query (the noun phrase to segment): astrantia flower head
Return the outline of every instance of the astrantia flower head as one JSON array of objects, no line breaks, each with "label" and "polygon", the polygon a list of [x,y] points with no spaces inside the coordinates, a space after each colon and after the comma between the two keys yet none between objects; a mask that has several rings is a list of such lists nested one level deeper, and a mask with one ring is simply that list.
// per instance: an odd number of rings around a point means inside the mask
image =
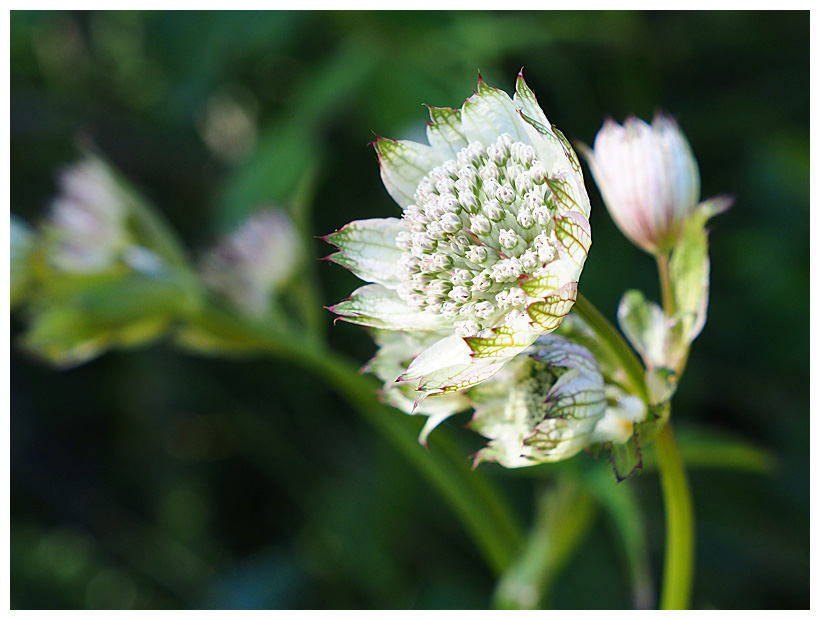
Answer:
[{"label": "astrantia flower head", "polygon": [[595,137],[594,150],[585,149],[583,153],[587,159],[610,215],[624,234],[639,247],[652,254],[667,252],[675,242],[682,224],[698,205],[700,186],[698,167],[687,140],[672,118],[658,113],[650,125],[635,117],[628,117],[622,127],[609,118]]},{"label": "astrantia flower head", "polygon": [[369,283],[331,309],[349,322],[391,330],[423,330],[436,333],[435,341],[414,359],[398,380],[412,382],[419,392],[418,403],[427,395],[466,389],[490,376],[542,334],[554,331],[575,301],[578,280],[590,246],[589,205],[578,160],[565,138],[550,124],[520,73],[513,98],[479,80],[477,92],[458,110],[430,107],[429,145],[378,138],[376,144],[384,186],[403,210],[402,217],[355,221],[325,238],[341,250],[329,257]]},{"label": "astrantia flower head", "polygon": [[282,211],[269,208],[260,211],[242,224],[204,259],[202,268],[203,278],[209,286],[223,294],[244,311],[255,316],[261,316],[270,309],[272,297],[292,276],[305,254],[295,227],[288,215]]},{"label": "astrantia flower head", "polygon": [[646,417],[646,407],[640,399],[626,394],[614,385],[606,384],[598,364],[591,352],[582,346],[555,335],[539,338],[530,354],[518,357],[494,377],[469,391],[467,395],[477,408],[470,427],[491,440],[476,456],[476,463],[483,461],[497,461],[503,466],[513,468],[563,460],[595,444],[624,443],[632,436],[634,424]]}]

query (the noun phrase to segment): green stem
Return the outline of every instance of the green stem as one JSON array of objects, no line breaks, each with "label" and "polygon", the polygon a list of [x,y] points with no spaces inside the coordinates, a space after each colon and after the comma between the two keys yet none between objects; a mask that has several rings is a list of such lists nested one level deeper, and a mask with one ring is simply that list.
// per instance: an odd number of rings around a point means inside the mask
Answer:
[{"label": "green stem", "polygon": [[[666,550],[661,601],[661,608],[666,609],[687,609],[690,601],[694,563],[694,520],[691,494],[681,454],[674,437],[670,423],[668,421],[656,437],[656,450],[666,513]],[[657,257],[658,266],[665,316],[672,316],[675,312],[675,300],[669,270],[669,254],[662,254]],[[686,361],[685,357],[677,371],[680,376]]]},{"label": "green stem", "polygon": [[664,578],[661,596],[661,609],[685,609],[689,606],[691,594],[694,559],[694,521],[690,491],[681,455],[674,438],[670,423],[667,423],[656,436],[656,450],[666,513],[666,553],[664,567]]},{"label": "green stem", "polygon": [[590,470],[584,480],[586,486],[609,514],[613,526],[622,543],[626,561],[629,568],[632,584],[632,599],[634,609],[651,609],[654,604],[655,596],[650,567],[649,552],[646,537],[646,529],[639,504],[633,486],[629,484],[612,485],[612,474],[599,468]]},{"label": "green stem", "polygon": [[648,397],[646,392],[644,368],[635,354],[621,335],[599,310],[582,295],[578,293],[573,309],[597,334],[612,356],[619,361],[621,366],[625,372],[630,386],[634,392],[646,401]]},{"label": "green stem", "polygon": [[519,556],[500,580],[494,595],[494,605],[496,609],[537,609],[547,596],[554,581],[583,541],[592,524],[595,511],[595,504],[590,494],[583,489],[576,480],[565,476],[556,479],[556,486],[542,493],[537,504],[535,522],[531,533]]},{"label": "green stem", "polygon": [[[661,607],[665,609],[679,609],[688,607],[691,593],[694,547],[694,523],[691,494],[681,456],[668,421],[656,436],[656,450],[664,499],[667,527],[664,578],[661,597]],[[633,389],[648,403],[643,368],[639,361],[620,334],[594,306],[579,294],[574,309],[597,334],[611,353],[620,361]],[[668,257],[658,257],[658,264],[664,300],[664,308],[667,315],[674,311],[674,305],[668,267]]]},{"label": "green stem", "polygon": [[671,317],[675,312],[675,302],[669,274],[669,254],[658,254],[656,257],[660,280],[663,307],[666,315]]},{"label": "green stem", "polygon": [[497,573],[504,570],[520,547],[523,537],[517,520],[510,510],[506,500],[486,477],[472,469],[463,455],[449,446],[451,442],[445,429],[438,429],[426,449],[417,442],[418,425],[416,420],[378,402],[376,394],[380,384],[371,377],[362,375],[354,362],[326,348],[317,341],[301,339],[271,331],[263,325],[246,321],[214,308],[204,308],[198,318],[200,325],[214,332],[247,342],[249,346],[295,363],[323,378],[379,432],[407,458],[450,505],[475,540],[491,568]]}]

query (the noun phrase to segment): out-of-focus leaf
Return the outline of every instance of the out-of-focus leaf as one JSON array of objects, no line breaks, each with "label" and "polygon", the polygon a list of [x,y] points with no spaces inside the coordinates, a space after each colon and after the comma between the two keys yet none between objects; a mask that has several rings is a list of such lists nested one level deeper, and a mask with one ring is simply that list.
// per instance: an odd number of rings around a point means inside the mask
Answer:
[{"label": "out-of-focus leaf", "polygon": [[365,79],[376,64],[377,56],[374,50],[351,40],[339,50],[336,57],[308,80],[293,107],[293,112],[275,124],[263,130],[254,153],[229,178],[220,200],[219,224],[229,227],[235,224],[260,203],[270,202],[285,204],[297,191],[304,176],[323,160],[325,146],[319,134],[324,121],[359,92]]},{"label": "out-of-focus leaf", "polygon": [[535,523],[519,557],[513,562],[498,582],[494,596],[494,606],[499,609],[537,609],[549,592],[550,588],[556,577],[565,566],[584,539],[592,523],[595,512],[595,506],[589,493],[570,476],[556,477],[555,487],[545,491],[539,499]]},{"label": "out-of-focus leaf", "polygon": [[190,309],[191,299],[178,287],[136,274],[129,274],[123,277],[84,278],[60,281],[60,286],[53,285],[34,301],[28,309],[31,316],[29,328],[23,338],[24,347],[58,366],[68,367],[88,361],[112,347],[132,347],[145,344],[160,336],[174,318],[186,314]]},{"label": "out-of-focus leaf", "polygon": [[12,308],[26,297],[26,290],[29,284],[31,276],[31,266],[30,257],[34,239],[34,235],[30,227],[20,218],[11,213],[10,230],[10,301]]},{"label": "out-of-focus leaf", "polygon": [[[715,469],[739,471],[764,475],[773,475],[779,467],[778,458],[767,449],[741,438],[712,430],[690,428],[677,432],[677,439],[686,468],[701,469]],[[646,468],[656,468],[657,462],[654,451],[650,451],[645,460]]]},{"label": "out-of-focus leaf", "polygon": [[637,609],[648,609],[652,607],[655,596],[649,557],[645,519],[632,485],[628,484],[612,485],[611,475],[602,468],[589,468],[584,478],[584,484],[601,504],[611,517],[610,522],[622,544],[632,583],[633,606]]}]

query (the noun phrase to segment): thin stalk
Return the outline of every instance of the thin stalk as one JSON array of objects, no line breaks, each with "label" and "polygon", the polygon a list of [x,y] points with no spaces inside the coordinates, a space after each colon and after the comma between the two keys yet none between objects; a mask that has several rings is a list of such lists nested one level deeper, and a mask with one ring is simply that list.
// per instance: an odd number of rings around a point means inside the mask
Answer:
[{"label": "thin stalk", "polygon": [[634,609],[649,609],[654,606],[655,596],[650,567],[649,554],[643,517],[634,489],[630,484],[613,485],[611,473],[600,468],[594,468],[584,479],[586,486],[609,514],[613,526],[622,543],[626,561],[629,568],[632,584],[632,599]]},{"label": "thin stalk", "polygon": [[670,260],[669,255],[665,253],[656,255],[658,269],[660,280],[662,299],[664,311],[667,316],[672,316],[675,311],[675,303],[674,296],[669,275],[669,264]]},{"label": "thin stalk", "polygon": [[199,317],[200,324],[212,330],[241,340],[276,357],[288,360],[323,378],[379,432],[395,446],[433,486],[451,507],[473,537],[491,568],[498,574],[503,571],[520,548],[523,537],[520,527],[505,499],[488,479],[472,469],[465,458],[449,447],[446,429],[439,429],[426,449],[417,442],[418,426],[412,418],[378,402],[376,395],[379,384],[373,378],[360,374],[357,364],[314,341],[295,338],[271,331],[260,324],[245,321],[214,308],[206,308]]},{"label": "thin stalk", "polygon": [[[668,421],[656,437],[656,450],[666,515],[666,550],[661,598],[661,608],[666,609],[687,609],[690,603],[694,562],[694,519],[691,494],[681,454],[674,437],[671,426]],[[675,302],[669,270],[669,254],[660,254],[657,259],[665,316],[672,316],[675,312]],[[677,372],[682,372],[685,358]]]},{"label": "thin stalk", "polygon": [[[690,601],[694,560],[694,523],[691,494],[681,456],[673,435],[671,426],[667,422],[656,437],[656,450],[666,513],[666,551],[661,603],[662,609],[682,609],[687,607]],[[591,303],[579,293],[574,309],[598,335],[613,355],[619,359],[630,381],[632,388],[646,400],[647,396],[642,365],[621,335]],[[658,256],[658,264],[664,300],[664,310],[668,317],[675,311],[668,265],[668,256]]]},{"label": "thin stalk", "polygon": [[494,605],[496,609],[537,609],[549,595],[550,590],[556,578],[568,563],[583,541],[592,524],[595,511],[595,504],[590,493],[586,492],[573,478],[557,478],[555,487],[543,491],[537,502],[535,524],[519,556],[510,566],[499,582],[494,595]]},{"label": "thin stalk", "polygon": [[673,435],[671,426],[668,422],[656,436],[656,450],[666,513],[666,553],[664,567],[664,577],[660,601],[662,609],[685,609],[689,606],[691,595],[694,560],[694,522],[691,495],[681,455]]}]

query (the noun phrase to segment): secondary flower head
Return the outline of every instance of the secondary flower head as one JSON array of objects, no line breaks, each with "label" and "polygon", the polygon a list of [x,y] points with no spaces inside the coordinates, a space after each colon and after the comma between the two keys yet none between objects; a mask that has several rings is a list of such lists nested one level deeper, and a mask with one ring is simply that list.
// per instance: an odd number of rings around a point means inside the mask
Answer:
[{"label": "secondary flower head", "polygon": [[60,271],[81,274],[100,272],[114,265],[130,242],[127,226],[128,200],[108,167],[100,160],[89,158],[64,170],[59,177],[60,194],[55,198],[45,232],[50,250],[48,254],[49,263]]},{"label": "secondary flower head", "polygon": [[412,361],[399,380],[416,384],[420,402],[425,396],[467,388],[490,376],[542,334],[555,330],[575,301],[578,280],[590,246],[589,205],[578,160],[565,138],[550,124],[520,73],[513,98],[479,80],[477,92],[459,110],[430,107],[429,145],[378,138],[376,144],[384,186],[403,210],[402,217],[355,221],[325,238],[341,251],[328,257],[371,283],[356,290],[349,299],[330,308],[349,322],[391,330],[422,330],[437,334],[435,340]]},{"label": "secondary flower head", "polygon": [[698,167],[687,140],[673,119],[658,113],[650,125],[635,117],[628,117],[622,127],[609,118],[595,137],[594,150],[584,149],[583,153],[588,161],[609,213],[620,229],[633,243],[652,254],[668,252],[678,236],[682,224],[698,205],[700,186]]},{"label": "secondary flower head", "polygon": [[244,311],[255,316],[261,316],[270,309],[272,297],[293,275],[304,254],[297,231],[288,215],[280,210],[267,208],[252,216],[205,257],[202,268],[203,278],[209,286],[223,294]]},{"label": "secondary flower head", "polygon": [[470,427],[491,440],[476,456],[476,463],[483,461],[497,461],[503,466],[513,468],[563,460],[595,444],[624,443],[632,436],[634,424],[646,417],[646,407],[639,398],[624,394],[617,386],[605,384],[601,371],[592,353],[582,346],[555,335],[549,335],[538,339],[531,355],[520,356],[494,377],[467,393],[477,408]]}]

